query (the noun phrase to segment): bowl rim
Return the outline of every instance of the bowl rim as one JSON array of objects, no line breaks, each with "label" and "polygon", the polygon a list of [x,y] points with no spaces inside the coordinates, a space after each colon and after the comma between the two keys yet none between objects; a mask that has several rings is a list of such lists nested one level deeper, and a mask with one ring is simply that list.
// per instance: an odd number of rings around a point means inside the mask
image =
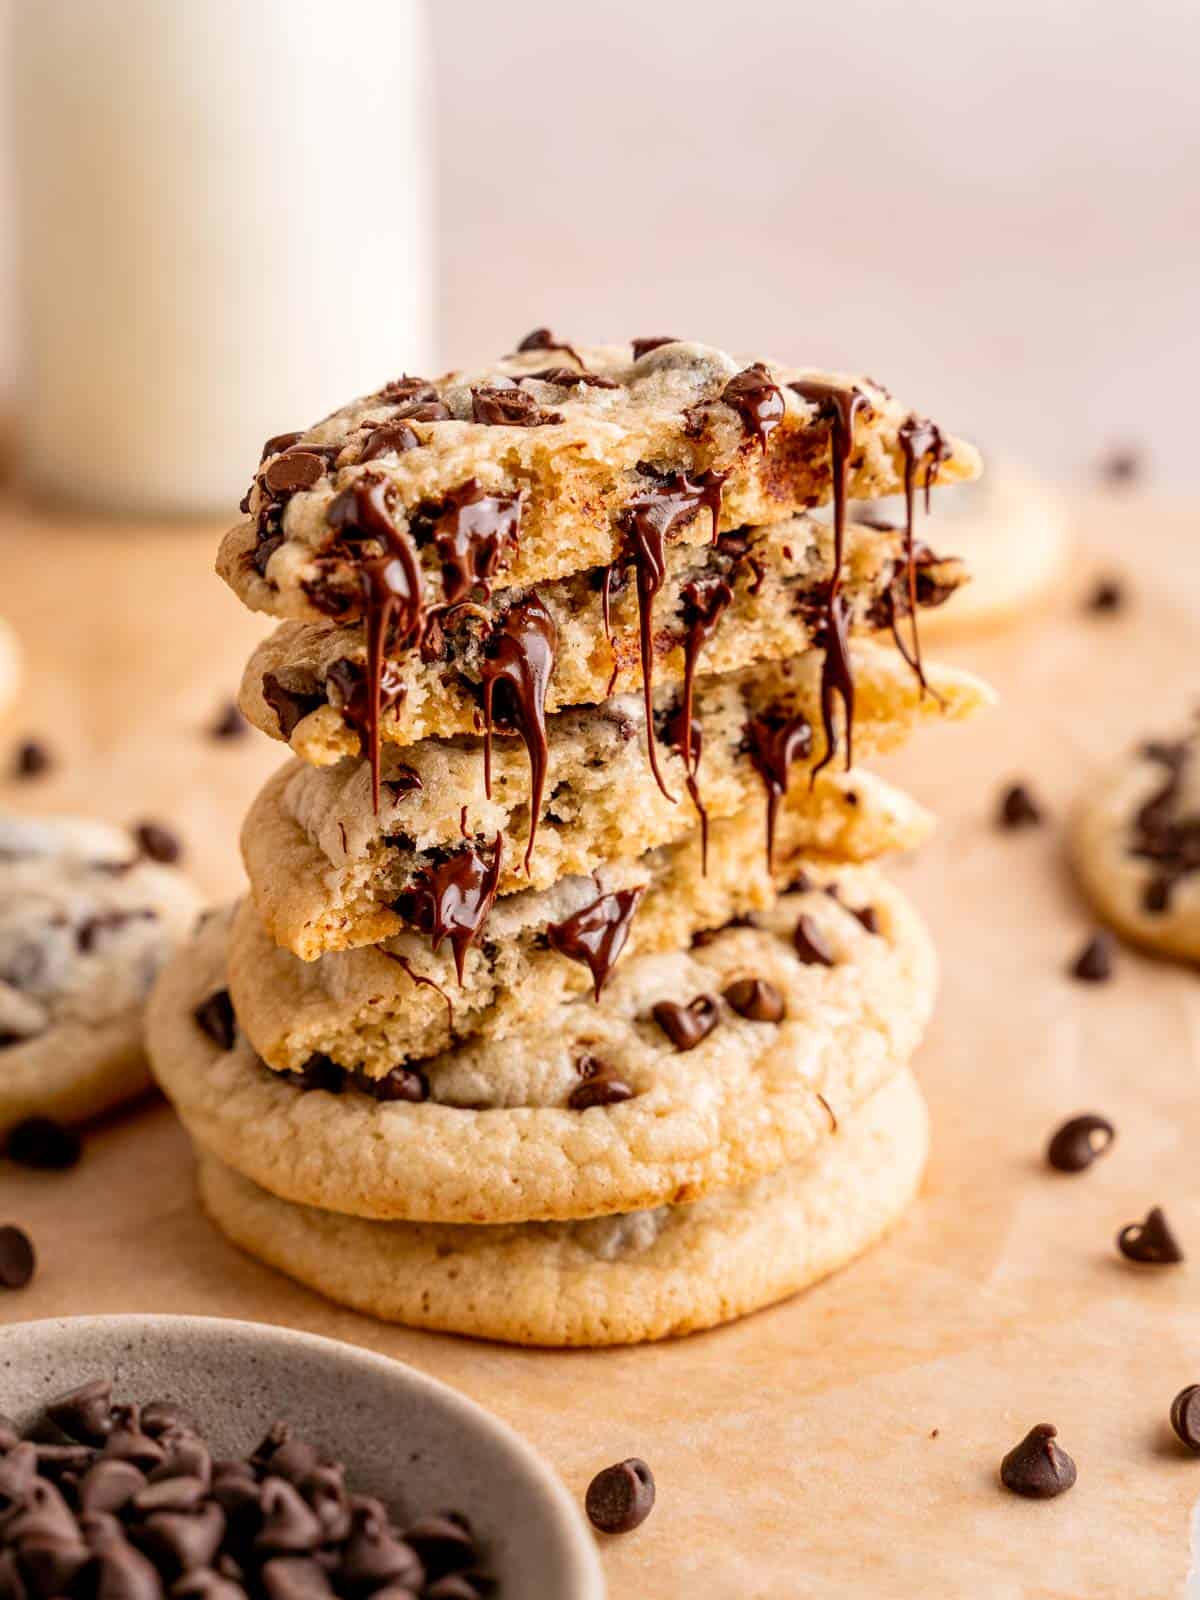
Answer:
[{"label": "bowl rim", "polygon": [[0,1325],[0,1354],[5,1344],[18,1337],[53,1338],[66,1332],[145,1330],[152,1325],[169,1324],[172,1330],[207,1340],[227,1341],[231,1337],[273,1342],[284,1348],[301,1348],[368,1368],[388,1379],[405,1384],[419,1396],[457,1417],[464,1425],[485,1430],[517,1460],[546,1497],[562,1533],[570,1600],[607,1600],[607,1587],[597,1546],[583,1512],[554,1468],[514,1427],[450,1385],[401,1360],[349,1342],[283,1325],[199,1314],[132,1312],[40,1318]]}]

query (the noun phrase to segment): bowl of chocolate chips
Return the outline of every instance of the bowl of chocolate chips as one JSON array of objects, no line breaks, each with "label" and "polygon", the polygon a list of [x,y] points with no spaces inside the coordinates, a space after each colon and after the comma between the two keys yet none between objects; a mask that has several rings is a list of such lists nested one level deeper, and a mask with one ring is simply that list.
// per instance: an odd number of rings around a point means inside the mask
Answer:
[{"label": "bowl of chocolate chips", "polygon": [[603,1600],[605,1589],[593,1538],[564,1485],[519,1436],[468,1400],[417,1371],[378,1355],[305,1333],[212,1317],[116,1316],[47,1320],[0,1331],[0,1600],[530,1600]]}]

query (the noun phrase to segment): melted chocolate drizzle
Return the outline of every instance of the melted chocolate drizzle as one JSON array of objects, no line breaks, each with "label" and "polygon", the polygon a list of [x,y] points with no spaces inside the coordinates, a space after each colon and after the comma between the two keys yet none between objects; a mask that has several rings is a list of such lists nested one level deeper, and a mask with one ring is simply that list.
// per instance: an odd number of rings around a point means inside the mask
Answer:
[{"label": "melted chocolate drizzle", "polygon": [[808,756],[812,748],[812,728],[807,718],[801,714],[786,716],[768,711],[751,718],[747,723],[745,732],[751,758],[764,783],[767,799],[767,820],[766,843],[768,869],[773,868],[776,824],[779,804],[788,791],[790,767],[793,762]]},{"label": "melted chocolate drizzle", "polygon": [[1185,776],[1195,754],[1189,740],[1175,743],[1149,743],[1143,749],[1143,757],[1164,766],[1166,777],[1134,816],[1130,854],[1153,863],[1156,869],[1143,894],[1143,908],[1154,915],[1168,910],[1174,887],[1179,880],[1200,869],[1200,816],[1177,816],[1182,797]]},{"label": "melted chocolate drizzle", "polygon": [[452,1041],[454,1032],[454,1010],[453,1001],[449,993],[433,979],[416,971],[408,959],[396,953],[387,950],[380,945],[380,953],[400,966],[409,978],[415,985],[432,988],[442,999],[447,1008],[448,1032]]},{"label": "melted chocolate drizzle", "polygon": [[754,363],[731,378],[720,396],[723,402],[737,410],[747,431],[753,434],[764,454],[769,434],[778,426],[785,413],[785,403],[779,386],[771,379],[768,369],[761,363]]},{"label": "melted chocolate drizzle", "polygon": [[680,704],[666,722],[664,733],[665,740],[684,757],[685,742],[690,755],[691,767],[685,763],[685,782],[700,823],[702,877],[707,871],[709,817],[700,792],[697,776],[703,748],[703,733],[698,719],[693,717],[685,721],[683,705]]},{"label": "melted chocolate drizzle", "polygon": [[558,633],[552,616],[535,592],[511,607],[495,628],[482,667],[485,725],[484,762],[485,793],[491,798],[491,756],[497,689],[502,690],[499,709],[503,720],[515,726],[526,747],[530,766],[529,837],[523,862],[529,872],[542,804],[548,750],[545,717],[546,692],[555,667]]},{"label": "melted chocolate drizzle", "polygon": [[697,778],[701,755],[701,744],[693,713],[695,668],[701,652],[712,636],[733,599],[733,591],[728,581],[721,576],[698,577],[682,589],[683,617],[687,627],[684,643],[685,663],[682,704],[677,730],[682,740],[678,743],[684,766],[688,791],[701,822],[702,874],[707,872],[708,816],[700,796]]},{"label": "melted chocolate drizzle", "polygon": [[654,737],[652,684],[654,652],[653,633],[653,604],[665,577],[665,543],[672,533],[692,520],[703,506],[711,512],[714,543],[718,535],[722,490],[726,474],[706,472],[693,479],[684,473],[674,473],[632,499],[620,518],[625,534],[625,556],[635,567],[639,617],[639,638],[649,762],[657,784],[664,796],[674,803],[660,771]]},{"label": "melted chocolate drizzle", "polygon": [[838,746],[835,716],[835,697],[841,700],[845,720],[846,768],[851,768],[853,755],[854,682],[847,641],[847,613],[841,594],[849,458],[853,448],[855,415],[861,410],[870,412],[869,398],[857,388],[843,388],[818,381],[802,380],[789,385],[794,391],[828,417],[830,428],[830,464],[833,496],[834,568],[827,592],[823,636],[824,652],[821,681],[822,721],[826,747],[821,759],[812,770],[811,780],[834,759]]},{"label": "melted chocolate drizzle", "polygon": [[931,489],[936,482],[942,463],[952,452],[937,426],[930,420],[910,415],[898,430],[898,437],[904,459],[905,537],[906,578],[911,630],[911,652],[902,645],[894,621],[892,631],[906,661],[916,674],[923,694],[928,687],[923,667],[919,633],[916,582],[916,559],[914,535],[914,505],[918,471],[921,464],[927,463],[923,486],[926,515],[930,510]]},{"label": "melted chocolate drizzle", "polygon": [[594,998],[598,1001],[602,990],[627,940],[633,918],[644,891],[643,886],[603,895],[560,923],[547,925],[546,934],[550,945],[565,957],[585,964],[592,974]]},{"label": "melted chocolate drizzle", "polygon": [[489,493],[473,478],[446,496],[433,517],[432,532],[434,546],[442,566],[444,597],[452,605],[478,586],[487,595],[492,577],[509,561],[519,542],[521,499],[519,494]]},{"label": "melted chocolate drizzle", "polygon": [[503,837],[498,833],[492,847],[490,862],[475,847],[456,851],[440,863],[421,869],[393,906],[401,917],[430,938],[435,954],[445,939],[451,945],[458,981],[462,984],[466,952],[482,932],[496,895],[503,856]]}]

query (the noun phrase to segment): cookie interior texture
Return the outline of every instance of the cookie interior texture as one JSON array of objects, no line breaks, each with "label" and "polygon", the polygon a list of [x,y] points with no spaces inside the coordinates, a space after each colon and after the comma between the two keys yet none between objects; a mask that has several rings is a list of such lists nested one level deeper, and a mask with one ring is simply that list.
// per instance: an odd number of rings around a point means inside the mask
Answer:
[{"label": "cookie interior texture", "polygon": [[[338,1092],[306,1087],[264,1064],[241,1029],[224,1049],[195,1022],[196,1007],[224,983],[226,919],[212,919],[155,991],[147,1024],[156,1076],[203,1147],[282,1198],[370,1217],[483,1223],[583,1217],[689,1199],[747,1181],[803,1156],[912,1057],[931,1010],[937,968],[927,933],[910,905],[870,868],[824,873],[745,924],[730,925],[695,944],[623,960],[600,1000],[578,996],[515,1028],[502,1043],[479,1039],[422,1062],[423,1098],[381,1104],[360,1079],[338,1080]],[[740,1012],[726,991],[743,979],[768,982],[783,1003],[780,1014],[764,1020]],[[585,1089],[597,1082],[622,1084],[626,1096],[589,1103]]]},{"label": "cookie interior texture", "polygon": [[201,1148],[199,1188],[212,1220],[242,1249],[334,1300],[374,1316],[414,1326],[528,1345],[579,1346],[619,1345],[690,1333],[760,1309],[815,1283],[872,1245],[902,1215],[918,1188],[928,1145],[928,1114],[910,1071],[895,1075],[807,1157],[743,1187],[727,1189],[692,1203],[573,1222],[531,1223],[482,1227],[369,1221],[282,1201]]}]

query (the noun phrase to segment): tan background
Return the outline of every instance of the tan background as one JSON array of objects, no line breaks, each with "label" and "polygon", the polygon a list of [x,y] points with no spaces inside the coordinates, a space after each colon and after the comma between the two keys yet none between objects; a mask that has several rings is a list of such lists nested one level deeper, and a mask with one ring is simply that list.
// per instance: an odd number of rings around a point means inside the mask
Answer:
[{"label": "tan background", "polygon": [[[1200,622],[1199,514],[1114,498],[1077,508],[1095,552],[1051,609],[1017,632],[942,651],[982,669],[1003,693],[1002,707],[970,729],[929,731],[903,760],[902,775],[945,819],[937,840],[896,875],[930,917],[945,957],[941,1013],[918,1063],[936,1119],[934,1159],[922,1199],[888,1244],[813,1293],[727,1329],[664,1346],[609,1353],[526,1352],[387,1328],[329,1306],[234,1252],[197,1215],[185,1142],[165,1107],[145,1109],[94,1134],[75,1173],[0,1175],[0,1210],[35,1236],[42,1268],[29,1290],[0,1297],[0,1319],[119,1310],[197,1311],[293,1324],[387,1351],[459,1386],[530,1435],[579,1493],[597,1467],[632,1452],[646,1457],[659,1479],[659,1506],[641,1532],[604,1548],[615,1600],[788,1600],[835,1595],[1162,1599],[1182,1594],[1200,1463],[1172,1444],[1164,1420],[1174,1392],[1200,1377],[1200,1191],[1196,1186],[1200,997],[1194,974],[1125,953],[1111,986],[1082,987],[1063,975],[1089,924],[1063,869],[1060,820],[1091,771],[1127,739],[1177,727],[1197,697],[1189,672]],[[239,747],[211,746],[198,731],[237,674],[256,625],[209,574],[213,530],[125,537],[35,523],[10,509],[0,522],[0,592],[29,649],[34,673],[13,727],[45,732],[64,756],[53,778],[0,789],[0,805],[89,807],[121,820],[153,812],[180,825],[197,872],[214,894],[236,888],[235,827],[252,789],[279,754],[257,735]],[[1052,1419],[1080,1466],[1076,1490],[1049,1505],[1018,1501],[996,1488],[998,1458],[1032,1423]],[[1108,1113],[1120,1131],[1113,1153],[1086,1176],[1065,1179],[1042,1167],[1042,1144],[1060,1118],[1087,1108]],[[1164,1204],[1193,1260],[1177,1270],[1136,1270],[1114,1254],[1113,1234],[1156,1202]],[[1056,822],[1038,833],[998,835],[990,821],[998,784],[1016,774],[1032,779]],[[1085,616],[1079,598],[1097,562],[1132,573],[1136,600],[1126,616]]]}]

